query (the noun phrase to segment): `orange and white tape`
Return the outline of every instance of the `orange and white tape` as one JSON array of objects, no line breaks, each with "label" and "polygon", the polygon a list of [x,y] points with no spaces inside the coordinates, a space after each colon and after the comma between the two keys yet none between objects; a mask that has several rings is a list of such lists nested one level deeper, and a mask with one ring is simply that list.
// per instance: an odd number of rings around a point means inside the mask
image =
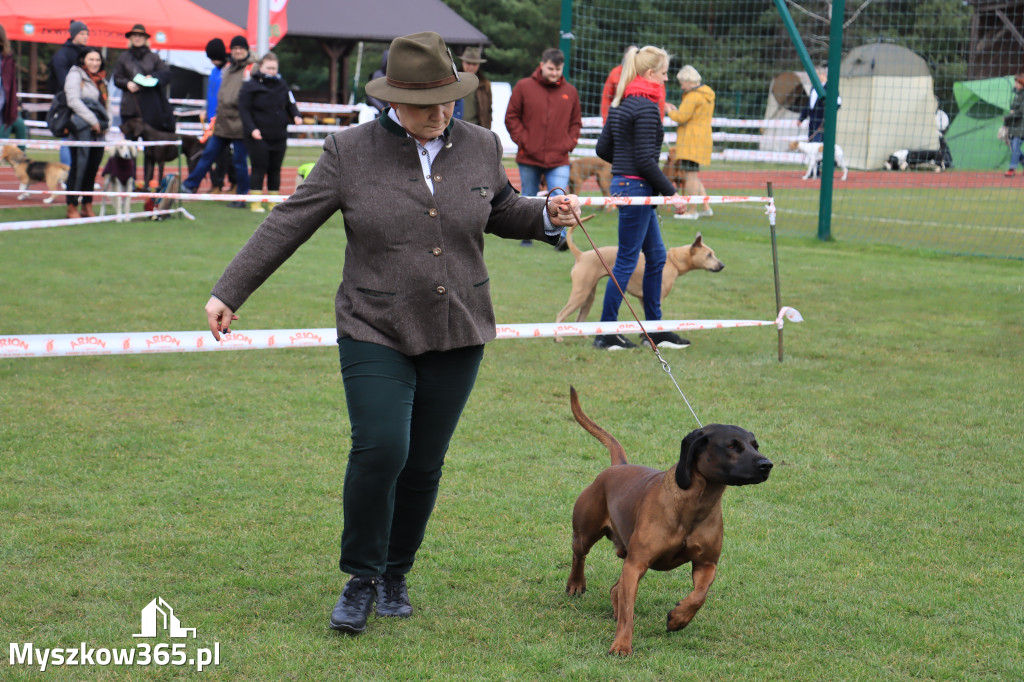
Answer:
[{"label": "orange and white tape", "polygon": [[[0,335],[0,358],[29,358],[71,356],[162,353],[320,347],[336,345],[337,332],[335,328],[238,331],[224,336],[220,342],[214,340],[209,331],[136,332],[22,335]],[[587,336],[599,334],[638,333],[641,326],[635,322],[586,322],[574,324],[536,323],[496,325],[497,339],[549,338],[557,336]],[[798,323],[803,319],[795,309],[783,307],[775,321],[743,320],[671,320],[649,321],[643,325],[647,331],[688,331],[765,326],[782,326],[784,318]]]}]

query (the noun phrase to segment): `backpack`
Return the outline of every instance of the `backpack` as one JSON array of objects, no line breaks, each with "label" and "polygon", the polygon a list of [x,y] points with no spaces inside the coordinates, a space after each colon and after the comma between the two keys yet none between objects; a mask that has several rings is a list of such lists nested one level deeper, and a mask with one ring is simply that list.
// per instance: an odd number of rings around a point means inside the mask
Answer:
[{"label": "backpack", "polygon": [[[164,175],[154,192],[159,193],[174,194],[180,192],[180,182],[177,174],[171,173]],[[169,210],[175,199],[169,197],[156,199],[156,198],[147,199],[144,207],[146,211],[163,210]],[[168,216],[152,216],[152,220],[162,220]]]},{"label": "backpack", "polygon": [[59,90],[55,95],[46,116],[47,127],[54,136],[61,139],[67,137],[70,133],[72,111],[67,103],[66,94],[63,90]]}]

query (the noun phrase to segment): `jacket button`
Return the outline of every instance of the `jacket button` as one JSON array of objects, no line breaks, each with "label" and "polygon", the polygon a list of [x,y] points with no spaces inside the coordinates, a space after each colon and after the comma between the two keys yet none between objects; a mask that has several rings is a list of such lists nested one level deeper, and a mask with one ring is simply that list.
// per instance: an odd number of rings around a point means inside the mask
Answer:
[{"label": "jacket button", "polygon": [[438,216],[438,210],[435,208],[431,208],[428,212],[429,216],[434,217]]},{"label": "jacket button", "polygon": [[436,182],[438,182],[442,180],[442,176],[440,174],[436,174],[433,176],[433,180]]},{"label": "jacket button", "polygon": [[435,247],[432,251],[433,255],[436,256],[440,256],[442,253],[442,249],[439,247]]},{"label": "jacket button", "polygon": [[446,292],[446,288],[443,286],[438,286],[436,290],[439,295],[444,295]]}]

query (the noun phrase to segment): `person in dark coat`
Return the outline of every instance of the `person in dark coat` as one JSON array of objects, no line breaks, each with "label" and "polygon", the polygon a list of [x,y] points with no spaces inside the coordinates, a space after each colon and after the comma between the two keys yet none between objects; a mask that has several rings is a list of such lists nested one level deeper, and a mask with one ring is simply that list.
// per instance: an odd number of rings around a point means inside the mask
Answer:
[{"label": "person in dark coat", "polygon": [[[272,195],[280,191],[281,168],[287,148],[287,128],[290,123],[301,124],[302,119],[289,86],[279,73],[279,60],[273,52],[268,52],[251,72],[249,80],[244,82],[240,90],[238,107],[242,122],[245,144],[251,161],[250,182],[250,191],[261,192],[265,175],[268,190]],[[261,202],[250,202],[250,209],[256,212],[264,212]]]},{"label": "person in dark coat", "polygon": [[[113,77],[115,85],[123,91],[120,110],[122,130],[138,132],[132,139],[138,139],[146,124],[158,131],[174,133],[175,129],[173,110],[166,96],[166,89],[171,79],[172,71],[148,45],[150,35],[142,24],[137,24],[124,35],[130,40],[130,47],[119,55],[114,67]],[[153,177],[155,165],[155,154],[148,148],[144,158],[144,186],[148,187]]]},{"label": "person in dark coat", "polygon": [[[386,72],[389,50],[384,50],[381,59],[381,64],[380,68],[372,73],[370,77],[371,81],[385,76]],[[382,111],[387,107],[387,103],[380,100],[367,93],[366,96],[367,103],[379,110]]]},{"label": "person in dark coat", "polygon": [[[48,84],[50,92],[55,94],[64,89],[65,81],[68,74],[72,67],[76,65],[78,57],[89,41],[89,31],[86,23],[76,20],[71,20],[69,29],[70,37],[54,54],[49,65],[49,77]],[[70,166],[73,160],[71,147],[63,146],[60,149],[60,162]]]},{"label": "person in dark coat", "polygon": [[50,92],[55,93],[63,89],[67,74],[76,63],[79,55],[88,43],[89,37],[89,31],[87,25],[82,21],[72,20],[69,29],[70,37],[52,56],[49,66],[50,70],[48,83]]}]

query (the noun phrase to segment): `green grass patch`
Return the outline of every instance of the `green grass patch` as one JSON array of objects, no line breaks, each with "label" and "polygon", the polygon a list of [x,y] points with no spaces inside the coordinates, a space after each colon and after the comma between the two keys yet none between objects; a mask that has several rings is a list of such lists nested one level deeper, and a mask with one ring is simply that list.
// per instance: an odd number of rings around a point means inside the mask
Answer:
[{"label": "green grass patch", "polygon": [[[662,353],[702,421],[736,423],[753,431],[776,467],[767,483],[726,492],[724,556],[707,604],[686,630],[667,634],[664,614],[691,589],[688,570],[649,574],[640,582],[634,656],[622,661],[605,655],[615,629],[607,594],[622,565],[605,541],[595,547],[588,565],[589,592],[579,600],[566,598],[572,501],[607,463],[607,451],[571,419],[567,387],[575,384],[587,413],[622,441],[633,462],[666,469],[677,457],[679,441],[696,424],[650,351],[600,353],[585,339],[496,341],[489,345],[474,394],[451,447],[435,515],[409,584],[416,612],[409,621],[372,620],[367,633],[354,639],[329,632],[326,617],[344,582],[336,564],[349,428],[335,348],[0,361],[0,633],[38,647],[133,647],[141,608],[160,595],[199,636],[189,647],[220,643],[222,664],[203,673],[210,679],[387,679],[1012,680],[1024,678],[1022,539],[1022,265],[1019,261],[934,255],[844,241],[825,243],[781,229],[811,200],[788,195],[780,201],[779,259],[783,303],[799,309],[807,321],[784,327],[785,361],[777,360],[778,334],[773,327],[693,332],[691,349]],[[203,303],[223,267],[257,225],[257,216],[216,205],[189,206],[198,219],[0,233],[0,334],[204,329]],[[762,209],[725,205],[708,221],[664,221],[669,245],[689,244],[697,227],[727,266],[723,273],[688,273],[664,303],[665,318],[774,319],[773,259]],[[344,253],[344,229],[336,215],[241,310],[236,329],[330,327]],[[487,238],[487,256],[499,322],[552,321],[568,296],[571,257],[544,246]],[[178,677],[182,667],[52,668],[57,678],[141,679]],[[601,215],[586,225],[599,244],[615,243],[615,215]],[[7,211],[5,218],[47,217],[53,209]],[[28,667],[3,665],[5,679],[31,677]]]}]

